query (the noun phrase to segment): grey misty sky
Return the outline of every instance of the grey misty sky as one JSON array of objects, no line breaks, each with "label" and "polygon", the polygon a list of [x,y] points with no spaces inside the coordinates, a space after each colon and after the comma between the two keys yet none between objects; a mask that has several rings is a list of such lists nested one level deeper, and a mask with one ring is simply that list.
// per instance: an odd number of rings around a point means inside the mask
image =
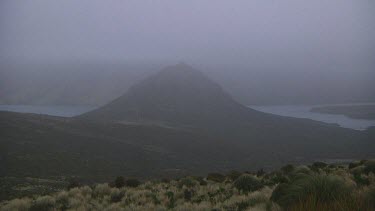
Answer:
[{"label": "grey misty sky", "polygon": [[290,68],[295,67],[316,67],[349,70],[374,68],[374,55],[375,29],[374,25],[375,1],[370,0],[201,0],[37,0],[0,0],[0,59],[7,61],[60,61],[83,60],[122,61],[146,61],[151,60],[174,61],[184,61],[195,64],[235,65]]}]

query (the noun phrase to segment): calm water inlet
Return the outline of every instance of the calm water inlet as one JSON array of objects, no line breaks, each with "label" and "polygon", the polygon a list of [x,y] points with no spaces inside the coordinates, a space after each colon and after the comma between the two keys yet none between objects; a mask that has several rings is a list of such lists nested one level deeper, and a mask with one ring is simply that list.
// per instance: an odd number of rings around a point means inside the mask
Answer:
[{"label": "calm water inlet", "polygon": [[91,106],[61,106],[59,105],[47,106],[25,105],[0,105],[0,111],[8,111],[24,113],[30,113],[43,114],[56,116],[67,117],[71,117],[82,114],[86,112],[90,111],[96,108],[97,107]]},{"label": "calm water inlet", "polygon": [[[364,130],[371,126],[375,126],[375,120],[355,119],[350,118],[344,115],[331,114],[327,114],[311,112],[311,108],[315,107],[319,107],[320,105],[278,105],[276,106],[248,106],[254,109],[262,112],[269,113],[282,116],[294,117],[299,118],[305,118],[323,122],[330,123],[335,123],[345,128],[349,128],[359,130]],[[359,104],[354,104],[357,105]]]}]

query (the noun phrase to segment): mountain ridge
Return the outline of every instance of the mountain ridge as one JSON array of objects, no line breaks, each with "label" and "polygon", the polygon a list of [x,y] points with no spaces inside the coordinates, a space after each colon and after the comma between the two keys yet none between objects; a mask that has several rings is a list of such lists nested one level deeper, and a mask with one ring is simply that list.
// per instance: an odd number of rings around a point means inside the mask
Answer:
[{"label": "mountain ridge", "polygon": [[244,106],[237,102],[228,94],[224,91],[220,85],[211,80],[201,72],[183,63],[164,68],[158,73],[145,79],[131,87],[125,94],[100,108],[82,115],[78,118],[98,120],[112,120],[119,121],[124,120],[137,122],[142,121],[155,121],[168,122],[174,124],[196,125],[201,123],[208,124],[217,121],[223,121],[226,119],[229,121],[235,121],[242,118],[244,112],[248,112],[258,116],[263,114],[254,110]]}]

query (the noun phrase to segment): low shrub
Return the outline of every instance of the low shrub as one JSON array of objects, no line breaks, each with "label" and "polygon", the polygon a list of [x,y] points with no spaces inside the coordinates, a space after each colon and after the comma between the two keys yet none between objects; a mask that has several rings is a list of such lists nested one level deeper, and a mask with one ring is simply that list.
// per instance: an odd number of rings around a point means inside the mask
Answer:
[{"label": "low shrub", "polygon": [[312,174],[312,172],[310,168],[306,166],[300,166],[296,167],[292,173],[292,175],[304,174],[308,175]]},{"label": "low shrub", "polygon": [[348,168],[351,169],[355,168],[363,164],[359,163],[361,162],[355,161],[357,162],[353,162],[349,163]]},{"label": "low shrub", "polygon": [[319,171],[319,170],[324,168],[328,166],[326,163],[322,162],[314,162],[311,167],[312,170],[315,171]]},{"label": "low shrub", "polygon": [[49,211],[54,210],[55,204],[55,199],[53,197],[49,196],[44,196],[37,198],[32,204],[29,211]]},{"label": "low shrub", "polygon": [[353,175],[356,174],[361,174],[365,173],[365,166],[361,165],[362,166],[353,167],[355,168],[350,169],[350,171]]},{"label": "low shrub", "polygon": [[31,200],[27,198],[23,199],[15,199],[9,202],[5,205],[1,207],[0,205],[0,211],[28,211],[30,209],[31,205]]},{"label": "low shrub", "polygon": [[125,193],[117,188],[113,188],[111,191],[110,195],[111,199],[111,202],[116,203],[121,201],[125,194]]},{"label": "low shrub", "polygon": [[366,161],[364,164],[365,168],[364,169],[364,173],[368,174],[370,173],[374,173],[375,175],[375,160],[368,160],[370,161]]},{"label": "low shrub", "polygon": [[119,188],[121,188],[125,186],[125,178],[121,176],[120,176],[116,178],[114,182],[114,187]]},{"label": "low shrub", "polygon": [[67,186],[68,190],[73,188],[80,187],[81,185],[81,184],[77,178],[70,178],[69,181],[68,188]]},{"label": "low shrub", "polygon": [[200,184],[198,185],[205,186],[207,185],[207,181],[205,181],[203,177],[195,177],[195,180]]},{"label": "low shrub", "polygon": [[263,187],[263,186],[260,180],[254,176],[250,175],[241,175],[234,183],[234,187],[235,187],[239,190],[245,193],[258,190]]},{"label": "low shrub", "polygon": [[184,199],[187,201],[191,201],[191,199],[193,195],[193,191],[188,189],[185,189],[184,192]]},{"label": "low shrub", "polygon": [[190,188],[195,186],[198,185],[198,182],[191,178],[187,177],[183,178],[178,181],[178,187],[181,188],[185,186],[186,187]]},{"label": "low shrub", "polygon": [[170,183],[170,179],[166,178],[162,178],[161,181],[163,183]]},{"label": "low shrub", "polygon": [[208,180],[220,183],[224,182],[226,178],[225,176],[219,173],[209,173],[207,176],[207,180]]},{"label": "low shrub", "polygon": [[99,198],[103,198],[105,196],[110,194],[111,193],[111,189],[107,183],[103,184],[100,184],[96,185],[93,191],[93,196]]},{"label": "low shrub", "polygon": [[353,174],[353,179],[359,187],[360,186],[368,186],[370,184],[370,180],[368,178],[361,174]]},{"label": "low shrub", "polygon": [[60,210],[64,210],[68,209],[70,205],[69,200],[69,196],[68,192],[64,191],[63,191],[58,194],[57,193],[56,200],[56,208],[58,208]]},{"label": "low shrub", "polygon": [[256,174],[258,176],[256,177],[260,177],[264,175],[265,175],[266,172],[262,169],[259,169]]},{"label": "low shrub", "polygon": [[132,188],[138,187],[141,183],[139,180],[135,179],[127,179],[125,182],[125,186],[130,187],[134,187]]},{"label": "low shrub", "polygon": [[232,181],[234,181],[242,175],[243,174],[237,171],[230,171],[226,176]]},{"label": "low shrub", "polygon": [[293,165],[289,164],[284,166],[281,168],[281,170],[284,174],[288,174],[294,171],[295,169],[295,167]]}]

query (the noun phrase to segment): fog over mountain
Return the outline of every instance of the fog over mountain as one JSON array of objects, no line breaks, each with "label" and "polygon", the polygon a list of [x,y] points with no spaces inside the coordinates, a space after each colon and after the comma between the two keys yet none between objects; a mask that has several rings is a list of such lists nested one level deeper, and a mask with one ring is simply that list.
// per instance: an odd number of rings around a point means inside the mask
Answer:
[{"label": "fog over mountain", "polygon": [[299,210],[313,211],[318,210],[342,211],[375,210],[375,0],[100,0],[0,0],[0,210],[177,210],[261,210],[268,211]]},{"label": "fog over mountain", "polygon": [[123,94],[129,86],[164,66],[182,61],[200,69],[217,81],[237,99],[246,104],[259,104],[334,103],[368,101],[375,99],[374,75],[375,35],[374,18],[375,3],[371,1],[340,0],[326,1],[321,0],[305,2],[295,0],[279,1],[238,1],[234,2],[222,1],[123,1],[75,0],[57,1],[38,0],[25,2],[8,0],[2,0],[0,4],[0,88],[0,103],[13,104],[87,104],[102,105]]}]

